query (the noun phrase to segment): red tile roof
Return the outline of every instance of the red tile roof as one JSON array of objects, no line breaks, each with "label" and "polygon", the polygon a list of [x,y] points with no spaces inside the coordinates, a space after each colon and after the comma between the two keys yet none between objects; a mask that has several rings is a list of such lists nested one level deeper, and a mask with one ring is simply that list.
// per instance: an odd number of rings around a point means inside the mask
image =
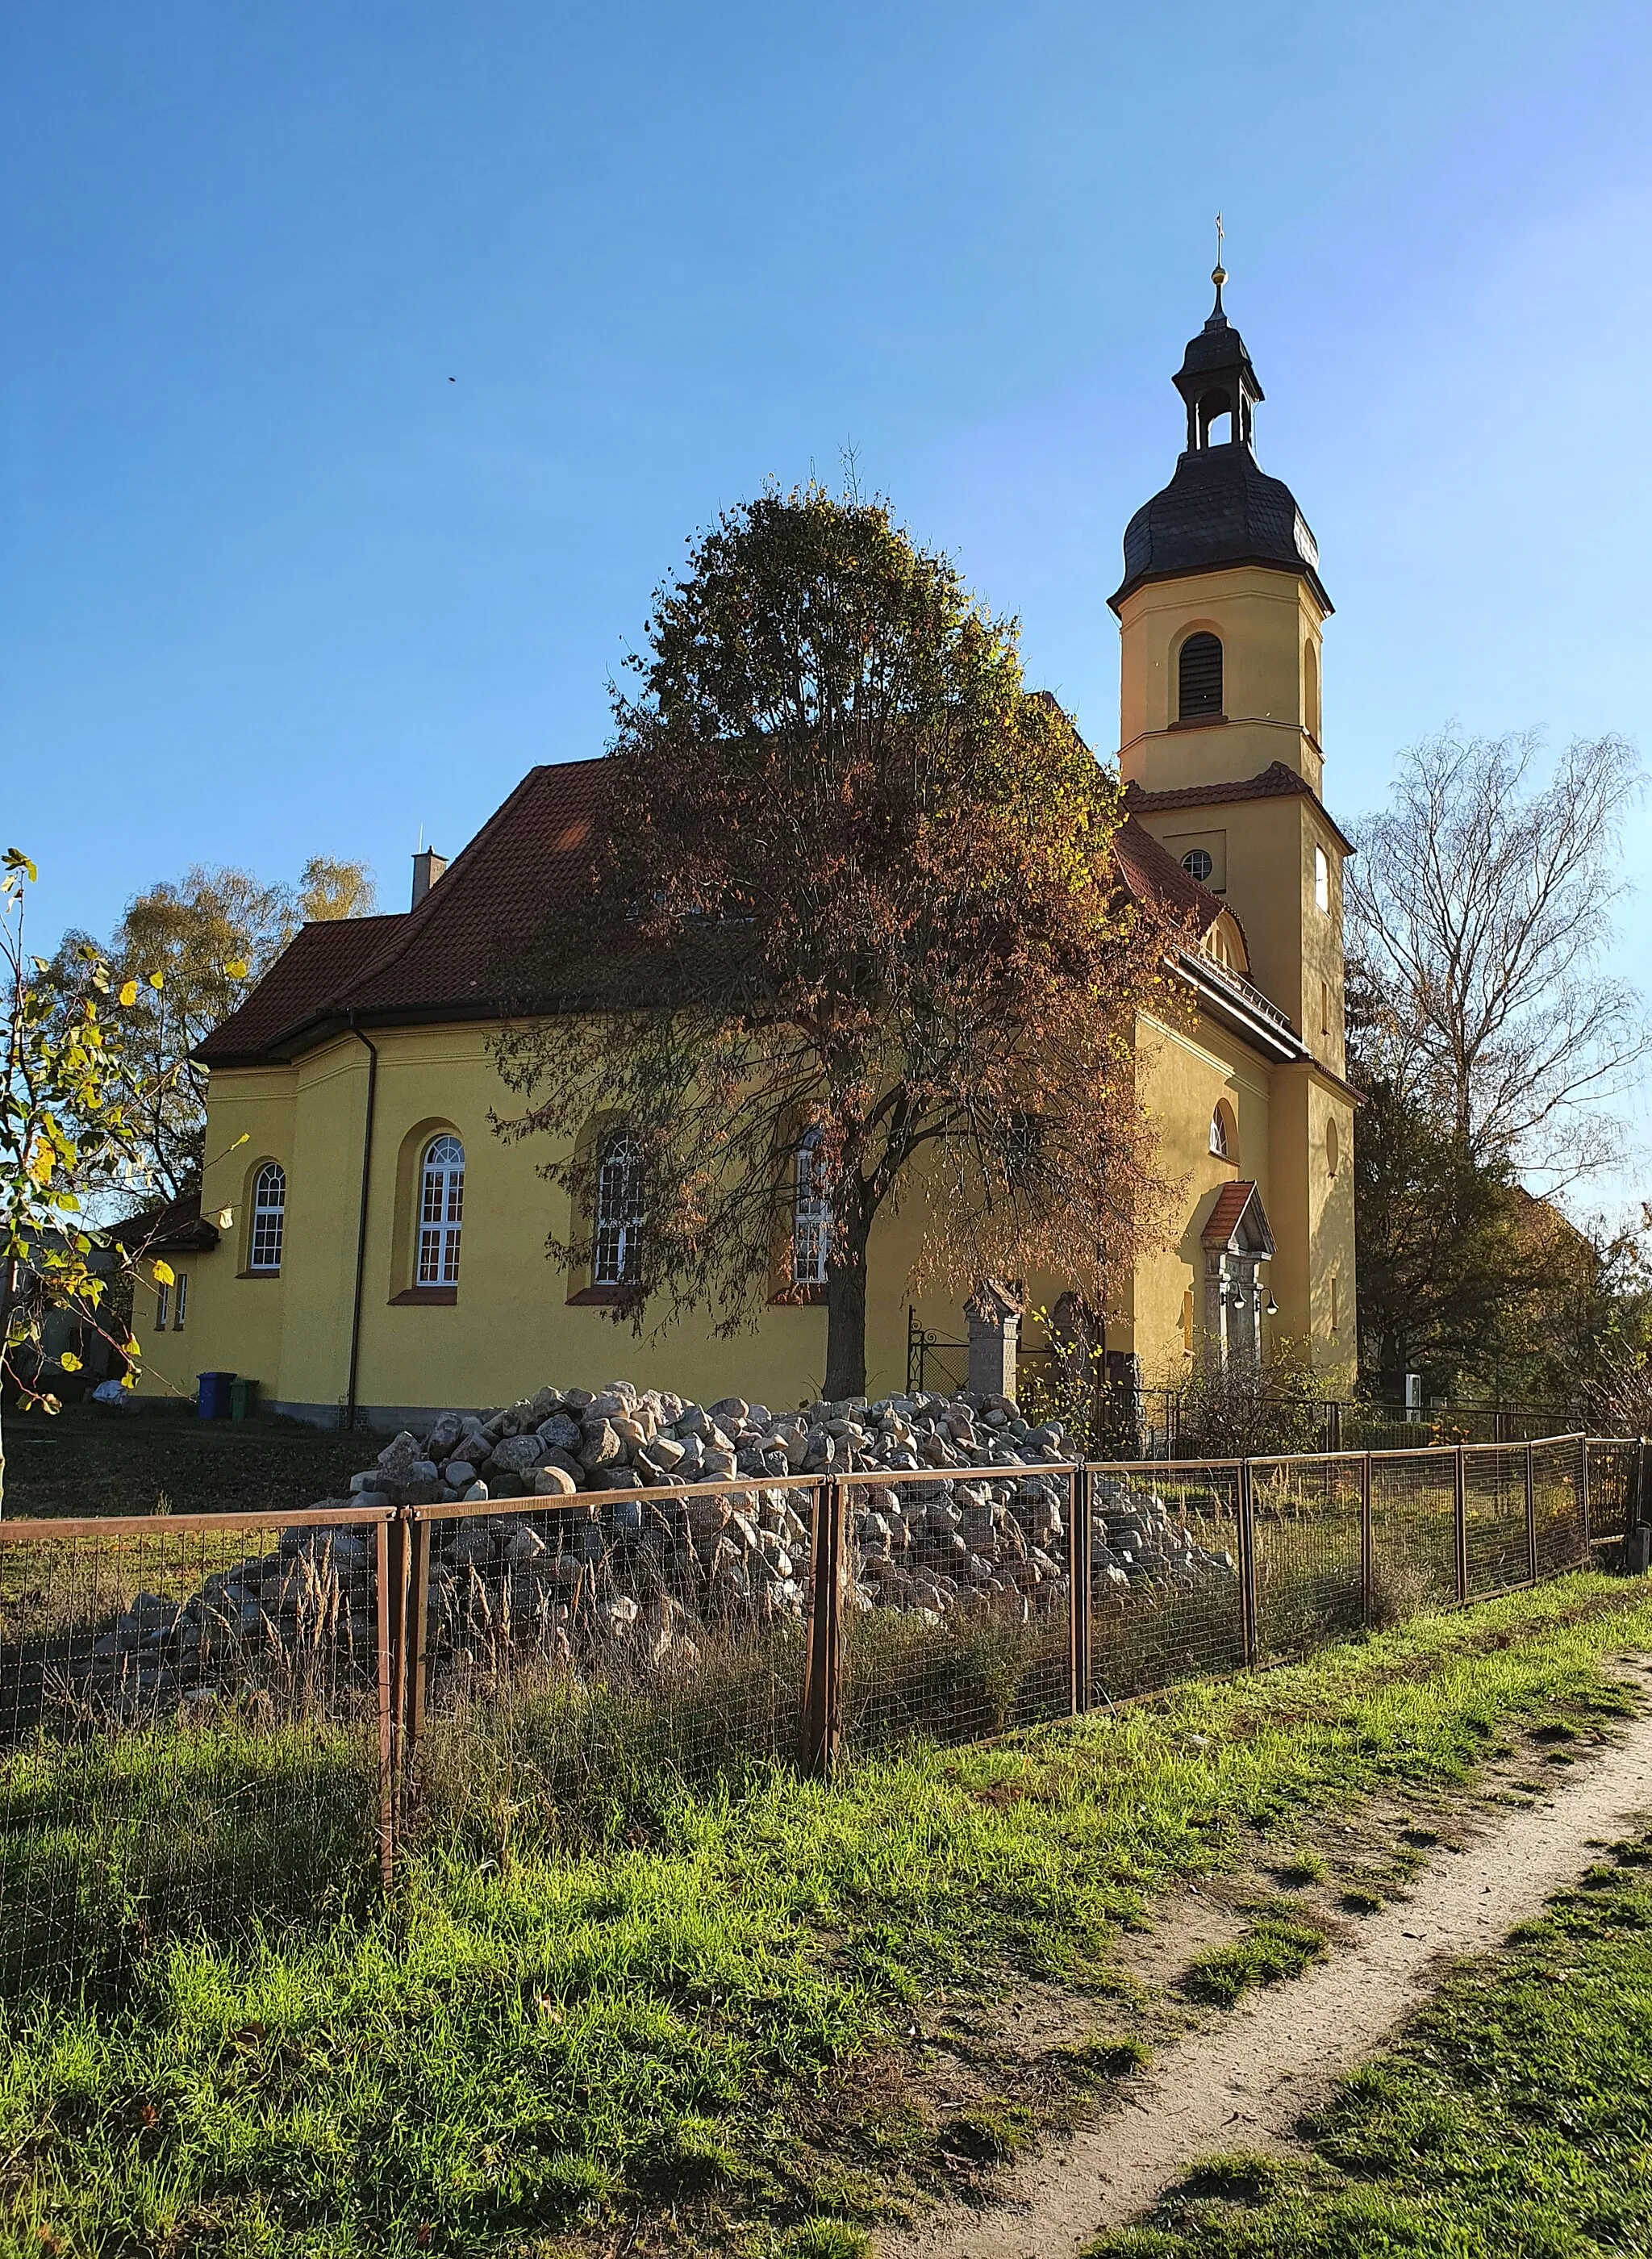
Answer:
[{"label": "red tile roof", "polygon": [[[195,1056],[210,1066],[261,1064],[288,1058],[355,1017],[369,1024],[490,1016],[501,1008],[493,977],[501,952],[532,934],[547,904],[587,870],[602,762],[597,759],[536,766],[409,913],[306,924],[242,1006],[203,1042]],[[1132,815],[1115,837],[1114,850],[1125,883],[1139,897],[1157,899],[1207,932],[1227,905],[1196,881]]]},{"label": "red tile roof", "polygon": [[1114,838],[1114,850],[1127,887],[1139,897],[1158,900],[1183,916],[1192,916],[1201,937],[1228,906],[1185,870],[1175,858],[1131,813]]},{"label": "red tile roof", "polygon": [[1257,1221],[1271,1251],[1273,1244],[1271,1234],[1260,1202],[1257,1184],[1251,1180],[1236,1180],[1223,1186],[1200,1236],[1207,1245],[1228,1246],[1253,1201],[1257,1207]]},{"label": "red tile roof", "polygon": [[500,947],[527,938],[550,900],[586,870],[601,761],[589,760],[534,767],[410,913],[306,925],[241,1008],[205,1039],[196,1055],[208,1065],[252,1064],[283,1056],[353,1014],[371,1022],[479,1016],[499,1008],[488,975]]},{"label": "red tile roof", "polygon": [[1217,807],[1255,799],[1297,795],[1309,799],[1343,851],[1350,855],[1356,851],[1328,813],[1310,783],[1282,760],[1276,760],[1263,771],[1248,780],[1150,792],[1133,781],[1126,786],[1126,805],[1133,814],[1157,814],[1199,807]]}]

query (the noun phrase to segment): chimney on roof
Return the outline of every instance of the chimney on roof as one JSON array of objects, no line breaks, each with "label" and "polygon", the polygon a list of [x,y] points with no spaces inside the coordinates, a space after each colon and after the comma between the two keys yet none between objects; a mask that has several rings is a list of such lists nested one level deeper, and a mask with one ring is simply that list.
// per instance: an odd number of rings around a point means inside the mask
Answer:
[{"label": "chimney on roof", "polygon": [[445,872],[447,866],[447,859],[432,849],[420,851],[413,858],[413,871],[411,908],[416,909]]}]

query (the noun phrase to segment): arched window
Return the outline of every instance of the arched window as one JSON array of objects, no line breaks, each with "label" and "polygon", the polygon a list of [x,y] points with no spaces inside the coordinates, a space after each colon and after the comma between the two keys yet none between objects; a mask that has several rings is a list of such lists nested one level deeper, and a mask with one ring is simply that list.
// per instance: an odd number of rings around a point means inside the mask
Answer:
[{"label": "arched window", "polygon": [[421,1287],[456,1286],[459,1275],[465,1170],[464,1149],[459,1139],[445,1133],[433,1138],[425,1149],[421,1172],[420,1218],[417,1284]]},{"label": "arched window", "polygon": [[263,1274],[280,1272],[283,1246],[286,1181],[283,1169],[273,1161],[261,1165],[254,1179],[248,1259],[248,1271]]},{"label": "arched window", "polygon": [[1319,668],[1317,652],[1311,640],[1304,647],[1304,723],[1309,733],[1318,739],[1321,734]]},{"label": "arched window", "polygon": [[820,1151],[821,1132],[817,1127],[808,1132],[797,1149],[794,1167],[793,1250],[793,1280],[798,1285],[824,1284],[832,1222],[824,1168]]},{"label": "arched window", "polygon": [[643,1187],[642,1151],[634,1136],[617,1130],[604,1138],[600,1151],[596,1191],[593,1284],[614,1286],[632,1282],[637,1275]]},{"label": "arched window", "polygon": [[1314,899],[1316,908],[1321,912],[1328,912],[1330,905],[1328,859],[1324,849],[1317,844],[1314,849]]},{"label": "arched window", "polygon": [[1335,1118],[1327,1120],[1325,1136],[1325,1147],[1328,1176],[1334,1179],[1337,1175],[1340,1165],[1340,1137]]},{"label": "arched window", "polygon": [[1211,1155],[1227,1160],[1234,1158],[1235,1131],[1228,1108],[1224,1102],[1219,1102],[1213,1112],[1209,1127],[1208,1149]]},{"label": "arched window", "polygon": [[1178,718],[1184,720],[1219,716],[1223,713],[1223,647],[1215,635],[1202,631],[1189,636],[1181,645],[1178,661]]}]

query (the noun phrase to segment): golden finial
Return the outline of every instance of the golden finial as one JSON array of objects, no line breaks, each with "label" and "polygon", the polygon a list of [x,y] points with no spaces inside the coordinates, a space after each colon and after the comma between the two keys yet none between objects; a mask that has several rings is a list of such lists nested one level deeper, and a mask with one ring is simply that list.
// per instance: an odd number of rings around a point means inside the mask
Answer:
[{"label": "golden finial", "polygon": [[1216,261],[1211,277],[1219,292],[1228,277],[1222,262],[1222,246],[1224,239],[1224,231],[1221,213],[1220,210],[1215,216],[1216,249]]}]

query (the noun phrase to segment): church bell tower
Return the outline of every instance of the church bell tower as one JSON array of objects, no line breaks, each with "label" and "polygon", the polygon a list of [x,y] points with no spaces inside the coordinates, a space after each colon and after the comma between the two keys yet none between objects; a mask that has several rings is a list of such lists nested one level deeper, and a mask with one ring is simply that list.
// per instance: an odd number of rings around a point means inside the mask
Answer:
[{"label": "church bell tower", "polygon": [[1124,535],[1124,580],[1109,601],[1122,629],[1120,766],[1132,809],[1189,870],[1227,900],[1246,932],[1252,977],[1337,1074],[1342,1070],[1341,865],[1349,845],[1321,805],[1321,676],[1322,630],[1332,611],[1312,533],[1288,486],[1262,470],[1256,455],[1257,410],[1265,397],[1243,339],[1225,314],[1219,266],[1214,308],[1172,379],[1186,410],[1186,443],[1170,482],[1132,516]]},{"label": "church bell tower", "polygon": [[[1269,1338],[1310,1343],[1316,1367],[1352,1371],[1352,1096],[1344,1080],[1342,863],[1350,846],[1324,806],[1321,695],[1322,631],[1332,610],[1313,535],[1289,488],[1258,464],[1256,424],[1264,396],[1246,345],[1223,310],[1224,271],[1217,266],[1214,307],[1172,378],[1185,416],[1185,443],[1169,482],[1131,517],[1124,536],[1124,578],[1109,602],[1119,620],[1122,648],[1120,765],[1129,810],[1178,863],[1231,909],[1245,944],[1241,982],[1258,1010],[1289,1021],[1277,1038],[1227,1052],[1214,1029],[1203,1037],[1204,1073],[1228,1071],[1228,1092],[1237,1110],[1234,1192],[1258,1191],[1278,1245],[1271,1266],[1279,1310]],[[1228,1150],[1213,1135],[1211,1170],[1224,1179]]]}]

